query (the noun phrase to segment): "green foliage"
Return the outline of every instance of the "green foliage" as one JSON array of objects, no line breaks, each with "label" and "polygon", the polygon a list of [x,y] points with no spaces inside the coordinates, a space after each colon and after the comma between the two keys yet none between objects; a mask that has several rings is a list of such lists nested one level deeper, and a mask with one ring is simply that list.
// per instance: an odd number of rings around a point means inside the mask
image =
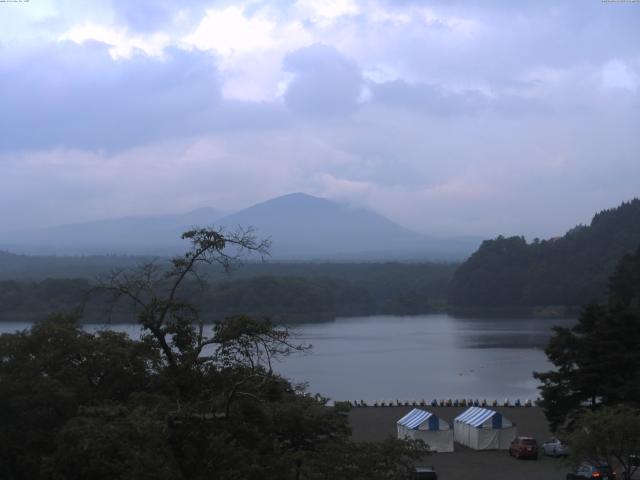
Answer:
[{"label": "green foliage", "polygon": [[70,257],[60,256],[32,255],[13,254],[6,251],[0,251],[0,280],[41,281],[49,278],[54,279],[80,278],[88,280],[116,268],[131,268],[143,262],[151,261],[150,257],[122,256],[114,255],[74,256]]},{"label": "green foliage", "polygon": [[[254,264],[244,266],[234,273],[234,279],[215,280],[202,284],[196,281],[185,282],[180,296],[206,314],[205,320],[211,322],[235,315],[246,314],[257,316],[269,316],[290,323],[301,321],[332,319],[337,316],[384,314],[424,314],[443,307],[446,295],[446,288],[456,265],[420,264]],[[86,295],[94,285],[83,279],[64,279],[58,278],[39,281],[24,281],[10,280],[0,281],[0,320],[39,320],[52,311],[76,312],[82,308],[85,320],[105,322],[109,311],[111,321],[123,322],[131,320],[131,308],[124,304],[114,309],[109,308],[107,297],[94,294],[90,298],[91,302],[85,303]],[[158,268],[166,268],[166,263],[156,263]],[[207,274],[209,267],[205,265],[202,271]],[[70,263],[77,261],[69,258]]]},{"label": "green foliage", "polygon": [[[301,478],[310,479],[355,480],[375,480],[414,479],[416,462],[428,454],[428,447],[420,440],[401,441],[393,438],[389,438],[382,442],[327,444],[314,452],[306,468],[302,470]],[[327,462],[328,457],[334,459],[332,462]]]},{"label": "green foliage", "polygon": [[578,226],[560,238],[527,243],[523,237],[500,237],[485,242],[456,272],[450,285],[449,300],[453,305],[469,307],[563,305],[576,306],[602,299],[606,293],[608,276],[614,271],[616,263],[622,256],[635,250],[640,244],[640,199],[635,199],[616,208],[597,213],[588,227]]},{"label": "green foliage", "polygon": [[381,445],[351,442],[344,404],[329,408],[326,398],[313,396],[272,372],[271,361],[307,347],[292,343],[286,328],[247,316],[230,317],[206,329],[199,310],[181,297],[184,286],[201,279],[197,266],[216,262],[226,268],[238,257],[228,252],[228,246],[260,251],[262,244],[245,235],[220,237],[202,229],[184,235],[193,242],[188,254],[173,260],[170,270],[159,270],[153,263],[131,270],[117,271],[101,282],[102,293],[134,304],[136,318],[143,330],[143,338],[137,341],[113,332],[87,333],[80,328],[75,317],[57,315],[33,326],[29,331],[0,335],[0,479],[15,480],[113,480],[159,479],[164,480],[247,479],[395,479],[409,474],[414,461],[428,452],[424,444],[391,439]]},{"label": "green foliage", "polygon": [[609,303],[601,305],[593,304],[584,309],[577,324],[570,329],[557,327],[545,351],[557,370],[533,375],[543,383],[541,389],[545,411],[554,428],[574,420],[586,406],[594,407],[623,404],[640,406],[640,312],[639,304],[640,294],[640,249],[636,254],[623,257],[612,277]]},{"label": "green foliage", "polygon": [[394,478],[409,471],[413,461],[427,454],[426,445],[390,440],[384,444],[352,443],[343,406],[328,407],[325,399],[301,392],[257,362],[267,350],[244,350],[256,338],[284,335],[265,323],[243,318],[216,327],[216,354],[200,358],[204,361],[176,371],[160,358],[162,352],[147,341],[134,341],[114,332],[85,333],[72,318],[57,316],[34,326],[33,330],[0,336],[0,465],[0,479],[135,479],[280,478],[328,478]]},{"label": "green foliage", "polygon": [[151,409],[149,405],[107,405],[96,407],[81,407],[76,416],[71,417],[57,435],[55,452],[44,464],[42,468],[43,475],[56,479],[72,480],[129,478],[144,480],[176,480],[180,478],[178,466],[169,447],[166,425],[166,407],[159,410]]},{"label": "green foliage", "polygon": [[33,326],[32,330],[0,336],[0,464],[7,465],[12,474],[9,478],[38,478],[43,458],[54,453],[56,434],[78,411],[80,407],[100,404],[106,401],[126,402],[134,391],[154,391],[154,375],[159,366],[159,354],[143,343],[131,341],[122,334],[111,332],[100,332],[94,335],[81,331],[73,317],[55,316],[48,320]]},{"label": "green foliage", "polygon": [[611,277],[609,286],[610,294],[609,302],[612,308],[617,309],[633,308],[636,309],[640,308],[640,254],[633,255],[629,254],[624,257],[620,261],[615,272]]},{"label": "green foliage", "polygon": [[624,469],[625,479],[631,478],[640,465],[638,454],[640,453],[640,412],[635,409],[619,406],[617,407],[605,407],[598,410],[585,412],[578,420],[574,431],[569,437],[571,448],[571,458],[575,464],[586,460],[594,464],[607,463],[613,466],[614,460]]},{"label": "green foliage", "polygon": [[46,279],[39,282],[25,282],[12,280],[0,281],[0,307],[2,311],[0,319],[14,319],[24,315],[31,317],[39,315],[45,317],[51,311],[66,311],[70,313],[78,310],[82,302],[84,294],[90,290],[89,280],[79,279]]}]

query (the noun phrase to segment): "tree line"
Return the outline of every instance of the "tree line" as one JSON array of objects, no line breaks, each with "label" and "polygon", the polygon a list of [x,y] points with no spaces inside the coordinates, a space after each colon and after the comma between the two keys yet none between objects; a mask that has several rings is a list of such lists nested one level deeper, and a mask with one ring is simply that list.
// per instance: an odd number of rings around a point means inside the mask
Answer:
[{"label": "tree line", "polygon": [[500,237],[483,242],[479,249],[456,270],[449,287],[449,303],[456,306],[479,307],[507,307],[560,305],[579,306],[594,301],[604,300],[606,296],[608,276],[613,272],[617,263],[622,256],[635,250],[640,244],[640,200],[635,199],[612,209],[603,211],[595,215],[589,226],[577,226],[562,237],[528,243],[524,237]]},{"label": "tree line", "polygon": [[144,331],[140,341],[112,331],[86,333],[73,316],[57,314],[23,332],[0,335],[0,478],[11,480],[158,479],[162,480],[247,479],[318,480],[411,478],[414,462],[429,452],[423,442],[389,439],[381,443],[355,443],[350,440],[345,405],[327,406],[327,400],[285,380],[272,370],[273,361],[309,347],[295,342],[284,327],[273,325],[269,320],[235,315],[207,327],[203,321],[203,312],[183,297],[182,286],[200,280],[200,266],[215,264],[228,270],[243,252],[264,252],[265,245],[242,233],[230,236],[205,228],[184,233],[191,246],[186,255],[172,259],[170,268],[159,269],[153,262],[118,271],[102,278],[96,288],[115,305],[123,302],[133,307],[133,318]]},{"label": "tree line", "polygon": [[[229,278],[215,276],[204,285],[192,279],[182,286],[183,296],[209,314],[207,321],[213,321],[241,313],[249,313],[258,316],[270,316],[281,321],[290,322],[329,319],[339,316],[351,316],[381,314],[420,314],[442,310],[446,301],[446,287],[455,267],[447,264],[419,265],[380,264],[376,265],[345,265],[316,267],[318,272],[306,272],[306,276],[292,276],[285,273],[305,273],[301,265],[294,265],[289,268],[279,267],[285,275],[267,275],[249,276],[249,272]],[[76,312],[83,307],[85,321],[105,321],[106,299],[97,294],[87,296],[94,288],[97,282],[84,279],[50,278],[38,281],[0,280],[0,320],[39,319],[54,311]],[[129,312],[126,308],[110,309],[111,321],[127,321]],[[254,265],[250,271],[260,270]],[[333,272],[335,276],[321,275]],[[338,275],[350,270],[350,274]]]},{"label": "tree line", "polygon": [[[523,237],[500,237],[486,241],[464,264],[428,263],[336,263],[316,262],[294,263],[249,262],[234,271],[232,276],[205,265],[202,269],[209,279],[209,285],[204,289],[195,282],[184,286],[185,294],[196,304],[220,318],[241,312],[272,316],[290,322],[328,319],[338,316],[385,314],[422,314],[449,309],[454,313],[465,309],[494,311],[503,308],[562,306],[578,307],[591,301],[605,299],[608,278],[623,255],[634,250],[640,242],[640,200],[636,199],[595,215],[590,225],[575,227],[562,237],[528,243]],[[81,305],[84,293],[91,288],[96,279],[118,269],[130,269],[142,262],[162,263],[165,259],[118,256],[60,257],[33,257],[0,252],[0,311],[5,313],[0,319],[33,319],[58,310],[69,311]],[[85,311],[87,319],[99,315],[103,308]]]},{"label": "tree line", "polygon": [[576,462],[587,460],[596,463],[619,463],[623,468],[625,478],[630,478],[640,465],[640,342],[640,247],[635,253],[623,256],[610,279],[607,298],[604,302],[588,304],[584,307],[576,325],[570,328],[556,327],[545,352],[555,368],[551,371],[534,373],[534,377],[541,382],[542,405],[552,428],[561,432],[571,444],[572,454]]}]

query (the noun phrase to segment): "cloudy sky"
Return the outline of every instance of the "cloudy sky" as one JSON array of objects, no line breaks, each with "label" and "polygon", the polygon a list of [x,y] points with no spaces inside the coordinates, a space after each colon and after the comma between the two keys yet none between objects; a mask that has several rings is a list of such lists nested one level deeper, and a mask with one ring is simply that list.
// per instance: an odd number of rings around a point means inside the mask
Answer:
[{"label": "cloudy sky", "polygon": [[594,212],[640,195],[640,4],[595,0],[514,2],[510,0],[300,0],[248,1],[141,0],[33,0],[0,4],[0,230],[130,215],[182,212],[205,206],[232,211],[281,194],[300,191],[373,209],[417,231],[439,234],[554,236],[591,217]]}]

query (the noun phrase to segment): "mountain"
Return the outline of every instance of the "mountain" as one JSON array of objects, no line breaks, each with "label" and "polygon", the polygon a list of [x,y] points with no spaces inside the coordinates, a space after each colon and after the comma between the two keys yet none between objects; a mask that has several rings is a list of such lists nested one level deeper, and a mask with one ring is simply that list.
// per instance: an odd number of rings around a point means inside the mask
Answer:
[{"label": "mountain", "polygon": [[184,250],[185,244],[179,237],[189,227],[217,225],[232,230],[239,226],[253,227],[258,238],[270,237],[272,241],[271,258],[286,260],[460,260],[467,257],[480,243],[480,239],[438,239],[413,232],[376,213],[363,209],[353,208],[332,201],[300,193],[293,193],[263,202],[222,218],[219,212],[211,209],[202,209],[180,215],[168,215],[149,217],[129,217],[29,230],[0,235],[0,249],[19,253],[92,255],[99,254],[170,255]]},{"label": "mountain", "polygon": [[601,300],[607,291],[608,279],[621,257],[636,250],[640,245],[640,199],[635,199],[619,206],[596,214],[589,226],[578,226],[566,233],[563,237],[529,243],[522,237],[501,237],[483,242],[479,249],[456,270],[449,289],[449,300],[451,304],[469,307],[499,307],[559,305],[578,306],[596,300]]},{"label": "mountain", "polygon": [[95,254],[152,254],[157,255],[172,254],[183,248],[184,243],[179,236],[191,227],[197,225],[212,225],[223,213],[211,208],[202,208],[183,214],[148,216],[133,216],[43,228],[24,230],[0,234],[0,248],[19,253],[88,255]]},{"label": "mountain", "polygon": [[269,200],[220,219],[218,223],[229,229],[239,225],[253,227],[258,236],[272,238],[272,258],[354,260],[408,259],[462,259],[469,255],[480,242],[476,239],[440,239],[419,234],[409,230],[376,213],[360,208],[353,208],[343,204],[301,193],[294,193]]}]

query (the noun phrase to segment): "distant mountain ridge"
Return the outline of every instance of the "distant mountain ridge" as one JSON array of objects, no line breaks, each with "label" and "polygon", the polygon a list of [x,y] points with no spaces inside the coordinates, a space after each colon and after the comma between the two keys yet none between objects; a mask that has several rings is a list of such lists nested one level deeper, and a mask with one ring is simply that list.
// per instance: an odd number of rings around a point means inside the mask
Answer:
[{"label": "distant mountain ridge", "polygon": [[271,254],[275,258],[304,259],[415,259],[421,258],[440,259],[461,259],[470,254],[477,242],[470,240],[449,239],[443,240],[419,234],[397,224],[382,215],[360,208],[353,208],[343,204],[301,193],[292,193],[263,202],[221,219],[217,222],[229,228],[239,225],[252,225],[258,236],[271,237],[273,246]]},{"label": "distant mountain ridge", "polygon": [[562,305],[579,306],[604,297],[608,284],[608,278],[623,255],[636,251],[640,245],[640,200],[636,198],[617,207],[596,213],[588,227],[580,225],[570,230],[563,237],[529,243],[522,237],[501,237],[483,242],[479,249],[456,270],[449,289],[449,300],[452,305],[471,307],[500,307]]},{"label": "distant mountain ridge", "polygon": [[194,225],[210,225],[223,215],[220,211],[210,208],[201,208],[182,214],[173,214],[150,216],[133,216],[41,228],[30,229],[0,234],[0,248],[19,253],[40,254],[76,255],[111,254],[124,254],[141,255],[152,254],[159,255],[172,254],[184,247],[179,235]]},{"label": "distant mountain ridge", "polygon": [[181,251],[184,247],[179,234],[195,225],[208,226],[215,224],[231,230],[238,226],[254,228],[257,236],[272,238],[272,258],[283,260],[459,260],[469,255],[480,243],[480,239],[440,239],[416,233],[399,225],[379,214],[360,208],[352,208],[343,204],[301,193],[292,193],[263,202],[223,217],[215,210],[201,210],[182,215],[150,217],[132,217],[26,231],[0,237],[0,249],[23,253],[60,254],[147,254],[168,255]]}]

